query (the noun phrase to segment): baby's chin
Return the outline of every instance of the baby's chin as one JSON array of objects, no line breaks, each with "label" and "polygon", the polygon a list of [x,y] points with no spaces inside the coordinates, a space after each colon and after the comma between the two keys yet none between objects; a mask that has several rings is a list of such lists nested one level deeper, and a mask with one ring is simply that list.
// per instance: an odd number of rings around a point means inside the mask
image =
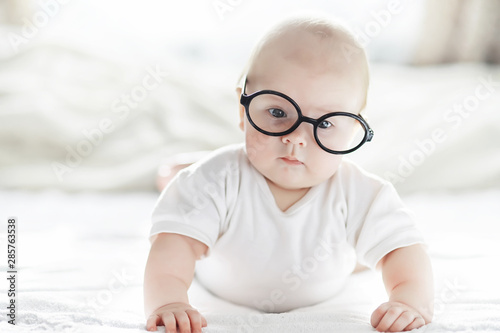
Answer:
[{"label": "baby's chin", "polygon": [[309,178],[305,180],[299,179],[285,179],[287,180],[280,179],[276,179],[265,177],[268,182],[272,182],[276,186],[285,190],[290,191],[298,191],[311,188],[320,184],[331,178],[331,177],[323,177],[319,179],[313,179]]}]

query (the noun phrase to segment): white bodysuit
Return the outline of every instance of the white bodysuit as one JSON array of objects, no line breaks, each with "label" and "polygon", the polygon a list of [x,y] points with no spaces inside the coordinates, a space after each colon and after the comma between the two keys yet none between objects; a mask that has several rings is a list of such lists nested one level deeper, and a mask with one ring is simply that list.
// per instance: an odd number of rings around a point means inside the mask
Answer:
[{"label": "white bodysuit", "polygon": [[181,234],[194,238],[207,245],[209,249],[206,257],[196,263],[196,276],[200,283],[217,296],[236,303],[270,312],[280,312],[321,302],[333,296],[339,291],[354,268],[357,261],[373,269],[384,255],[397,248],[423,242],[422,236],[416,227],[413,217],[405,207],[391,184],[362,170],[352,162],[344,158],[335,175],[328,180],[310,189],[304,197],[284,212],[279,209],[264,177],[252,166],[247,158],[243,143],[221,148],[202,160],[181,171],[162,193],[154,209],[150,236],[164,232]]}]

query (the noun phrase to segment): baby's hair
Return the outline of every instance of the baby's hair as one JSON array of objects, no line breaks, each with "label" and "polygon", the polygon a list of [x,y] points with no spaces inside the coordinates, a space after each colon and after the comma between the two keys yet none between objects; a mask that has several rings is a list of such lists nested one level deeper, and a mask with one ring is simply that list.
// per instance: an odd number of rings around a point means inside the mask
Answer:
[{"label": "baby's hair", "polygon": [[361,44],[357,41],[354,35],[343,25],[327,16],[314,14],[315,15],[295,15],[287,18],[270,29],[259,41],[254,47],[250,56],[238,80],[237,88],[241,89],[251,67],[260,52],[269,45],[287,34],[294,34],[302,32],[307,32],[328,43],[329,47],[328,51],[332,51],[337,57],[337,61],[344,61],[346,66],[350,64],[353,66],[362,66],[365,84],[364,89],[366,93],[360,111],[364,110],[366,103],[366,95],[368,91],[369,81],[369,70],[367,58],[365,51]]}]

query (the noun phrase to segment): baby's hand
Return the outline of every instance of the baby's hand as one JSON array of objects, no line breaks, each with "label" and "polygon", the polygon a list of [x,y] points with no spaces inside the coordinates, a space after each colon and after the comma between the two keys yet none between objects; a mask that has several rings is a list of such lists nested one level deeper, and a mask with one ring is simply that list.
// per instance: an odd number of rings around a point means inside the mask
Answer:
[{"label": "baby's hand", "polygon": [[171,303],[163,306],[155,310],[147,319],[146,327],[148,331],[157,331],[157,326],[165,325],[165,333],[177,333],[177,325],[181,333],[187,332],[202,333],[202,327],[207,326],[207,321],[199,312],[188,304],[179,302],[176,303]]},{"label": "baby's hand", "polygon": [[382,304],[374,311],[371,317],[371,324],[377,331],[384,332],[393,332],[408,331],[425,325],[425,321],[418,311],[407,305],[397,302],[391,301]]}]

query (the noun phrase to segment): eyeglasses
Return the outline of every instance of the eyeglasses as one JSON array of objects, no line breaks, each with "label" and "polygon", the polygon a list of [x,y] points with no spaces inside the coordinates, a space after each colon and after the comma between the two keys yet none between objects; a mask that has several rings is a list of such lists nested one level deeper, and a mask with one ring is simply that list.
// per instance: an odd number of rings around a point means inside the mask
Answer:
[{"label": "eyeglasses", "polygon": [[362,116],[346,112],[334,112],[326,114],[317,119],[303,116],[300,108],[296,102],[291,98],[284,94],[273,90],[264,90],[258,91],[246,96],[246,79],[245,81],[243,91],[239,102],[244,106],[249,123],[258,131],[269,136],[283,136],[291,133],[300,126],[301,122],[307,122],[313,125],[314,131],[314,136],[317,143],[322,149],[329,153],[336,154],[348,154],[360,148],[364,143],[372,140],[374,133]]}]

